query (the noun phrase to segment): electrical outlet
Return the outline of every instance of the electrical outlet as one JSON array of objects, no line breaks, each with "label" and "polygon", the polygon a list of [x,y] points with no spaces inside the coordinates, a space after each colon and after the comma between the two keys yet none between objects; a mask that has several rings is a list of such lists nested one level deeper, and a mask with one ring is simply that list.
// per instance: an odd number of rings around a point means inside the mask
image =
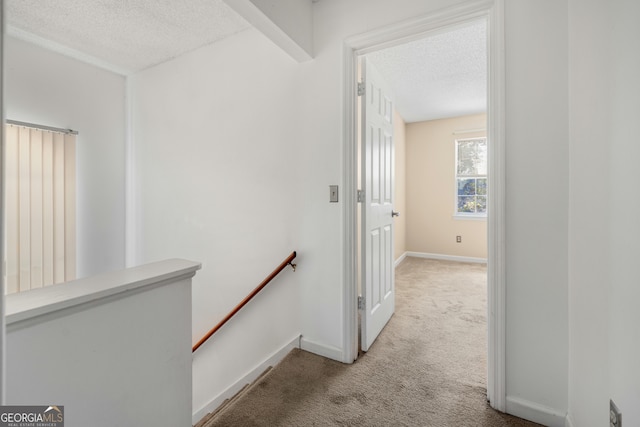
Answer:
[{"label": "electrical outlet", "polygon": [[462,241],[462,236],[456,236],[456,241],[457,243],[461,243]]},{"label": "electrical outlet", "polygon": [[621,413],[620,411],[612,400],[610,400],[610,427],[622,427],[621,420]]}]

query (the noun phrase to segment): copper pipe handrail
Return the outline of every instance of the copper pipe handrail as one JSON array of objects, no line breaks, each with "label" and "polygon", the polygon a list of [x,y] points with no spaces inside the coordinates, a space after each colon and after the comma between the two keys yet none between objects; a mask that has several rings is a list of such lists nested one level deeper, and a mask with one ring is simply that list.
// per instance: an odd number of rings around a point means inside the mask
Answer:
[{"label": "copper pipe handrail", "polygon": [[206,334],[192,347],[192,353],[194,352],[228,321],[253,298],[289,264],[295,272],[296,264],[291,263],[296,257],[296,251],[294,251],[266,278],[230,312],[215,326]]}]

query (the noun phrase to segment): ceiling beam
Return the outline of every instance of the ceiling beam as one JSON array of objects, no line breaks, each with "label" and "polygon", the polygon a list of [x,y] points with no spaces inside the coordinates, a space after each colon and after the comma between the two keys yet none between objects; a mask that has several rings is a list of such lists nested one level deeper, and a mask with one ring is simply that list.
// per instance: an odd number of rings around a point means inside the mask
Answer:
[{"label": "ceiling beam", "polygon": [[313,25],[312,0],[224,0],[229,6],[255,27],[298,62],[304,62],[313,59]]}]

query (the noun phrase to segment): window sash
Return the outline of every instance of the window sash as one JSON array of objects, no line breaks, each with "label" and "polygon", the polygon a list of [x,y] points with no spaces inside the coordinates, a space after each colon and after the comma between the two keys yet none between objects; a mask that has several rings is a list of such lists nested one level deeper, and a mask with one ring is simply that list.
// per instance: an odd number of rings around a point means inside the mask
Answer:
[{"label": "window sash", "polygon": [[[487,196],[486,192],[487,166],[487,141],[485,137],[480,138],[460,139],[455,141],[455,178],[454,182],[455,186],[454,201],[454,215],[459,216],[486,216]],[[474,192],[470,194],[461,194],[460,182],[474,180],[473,188]],[[478,180],[485,180],[484,193],[478,193]],[[477,150],[472,148],[474,144],[485,146]],[[464,147],[464,157],[461,158],[461,146]],[[465,165],[461,165],[461,160],[467,161]],[[470,207],[474,207],[472,211],[468,210]]]}]

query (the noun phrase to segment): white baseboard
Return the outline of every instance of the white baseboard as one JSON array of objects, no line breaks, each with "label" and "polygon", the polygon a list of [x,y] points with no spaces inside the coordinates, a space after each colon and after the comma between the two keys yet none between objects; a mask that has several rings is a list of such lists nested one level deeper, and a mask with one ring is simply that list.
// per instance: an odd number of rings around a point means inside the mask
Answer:
[{"label": "white baseboard", "polygon": [[573,419],[571,415],[571,414],[568,413],[566,417],[565,426],[566,427],[574,427]]},{"label": "white baseboard", "polygon": [[300,347],[301,349],[324,357],[341,362],[343,362],[343,354],[342,350],[336,347],[326,345],[317,343],[307,339],[303,336],[300,341]]},{"label": "white baseboard", "polygon": [[477,263],[487,264],[487,259],[485,258],[468,257],[449,255],[428,253],[416,252],[406,252],[405,255],[411,257],[412,257],[441,260],[460,262]]},{"label": "white baseboard", "polygon": [[568,420],[566,413],[563,413],[555,409],[537,403],[514,397],[507,396],[506,401],[506,412],[512,415],[550,427],[565,427]]},{"label": "white baseboard", "polygon": [[396,268],[405,260],[408,255],[408,252],[404,252],[395,262],[395,266]]},{"label": "white baseboard", "polygon": [[235,383],[219,394],[208,403],[192,414],[192,424],[194,425],[209,413],[214,411],[228,399],[232,398],[245,386],[254,382],[264,371],[280,362],[291,350],[300,346],[300,337],[296,336],[294,339],[275,352],[264,361],[255,367]]}]

